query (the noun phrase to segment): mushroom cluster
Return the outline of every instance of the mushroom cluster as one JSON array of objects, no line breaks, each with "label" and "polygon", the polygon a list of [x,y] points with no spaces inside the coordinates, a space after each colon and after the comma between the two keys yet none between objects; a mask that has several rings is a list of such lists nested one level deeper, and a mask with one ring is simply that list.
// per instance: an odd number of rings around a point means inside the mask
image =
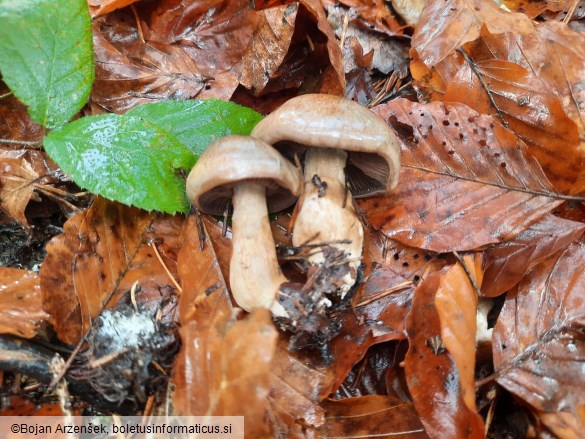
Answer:
[{"label": "mushroom cluster", "polygon": [[[233,251],[230,266],[230,285],[234,299],[239,306],[248,311],[258,308],[269,308],[275,316],[286,317],[287,313],[279,301],[287,280],[280,270],[268,220],[268,213],[282,210],[293,204],[300,195],[298,211],[293,230],[293,245],[302,246],[308,243],[329,245],[345,254],[349,269],[338,290],[342,298],[354,285],[361,262],[364,230],[351,198],[390,192],[397,184],[400,161],[399,144],[393,131],[376,115],[353,101],[330,95],[308,94],[291,99],[260,122],[249,136],[226,136],[212,143],[201,156],[187,179],[187,193],[190,199],[202,212],[222,216],[231,204],[233,208],[232,227]],[[309,256],[309,263],[318,266],[324,262],[323,252],[315,252]],[[304,165],[302,173],[292,164],[301,160]]]}]

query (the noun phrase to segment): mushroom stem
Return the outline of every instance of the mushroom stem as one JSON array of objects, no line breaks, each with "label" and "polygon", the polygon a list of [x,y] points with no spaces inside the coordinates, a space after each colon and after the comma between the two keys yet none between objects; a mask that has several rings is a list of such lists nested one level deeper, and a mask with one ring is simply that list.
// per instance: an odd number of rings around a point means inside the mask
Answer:
[{"label": "mushroom stem", "polygon": [[276,257],[275,246],[270,226],[266,201],[266,190],[263,185],[251,182],[243,182],[235,187],[233,196],[232,237],[233,251],[230,266],[230,286],[236,303],[246,311],[250,311],[260,308],[272,309],[274,315],[283,315],[284,310],[275,300],[281,284],[288,282],[281,271]]},{"label": "mushroom stem", "polygon": [[[346,252],[350,261],[350,272],[341,288],[342,296],[346,294],[355,282],[362,253],[363,237],[363,227],[354,208],[350,191],[346,190],[345,179],[345,169],[348,153],[342,150],[330,148],[311,148],[306,151],[304,171],[304,192],[300,201],[300,210],[297,216],[293,232],[293,244],[297,246],[305,243],[313,238],[317,242],[331,245]],[[324,259],[323,253],[319,252],[310,257],[310,262],[316,264],[322,263]],[[335,243],[343,240],[350,240],[349,244]]]}]

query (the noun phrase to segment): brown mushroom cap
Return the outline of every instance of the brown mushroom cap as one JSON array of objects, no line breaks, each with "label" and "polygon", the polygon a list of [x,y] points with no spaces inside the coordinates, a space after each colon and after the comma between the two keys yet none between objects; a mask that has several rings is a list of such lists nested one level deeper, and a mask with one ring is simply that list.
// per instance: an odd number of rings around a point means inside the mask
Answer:
[{"label": "brown mushroom cap", "polygon": [[261,184],[266,187],[266,201],[269,212],[275,212],[285,209],[294,203],[300,191],[301,181],[296,167],[265,142],[246,136],[234,136],[223,137],[210,144],[200,157],[188,176],[186,186],[187,194],[192,203],[198,207],[203,212],[215,215],[223,215],[233,196],[233,188],[242,182],[248,181]]},{"label": "brown mushroom cap", "polygon": [[308,94],[296,97],[288,101],[260,122],[254,129],[251,135],[273,145],[289,158],[309,147],[318,147],[342,149],[349,153],[346,168],[346,173],[354,197],[366,196],[378,193],[384,193],[396,188],[400,165],[400,146],[395,134],[381,118],[356,102],[335,96],[320,94]]}]

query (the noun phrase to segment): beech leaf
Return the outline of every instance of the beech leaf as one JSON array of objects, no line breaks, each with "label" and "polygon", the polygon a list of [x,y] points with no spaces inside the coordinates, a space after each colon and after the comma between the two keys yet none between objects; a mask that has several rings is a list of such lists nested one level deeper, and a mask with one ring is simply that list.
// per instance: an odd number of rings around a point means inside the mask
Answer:
[{"label": "beech leaf", "polygon": [[53,0],[28,0],[22,1],[0,0],[0,69],[3,79],[18,98],[29,107],[29,112],[33,120],[49,128],[54,128],[64,124],[83,107],[88,98],[94,77],[93,54],[91,39],[91,21],[86,0],[61,0],[57,7]]},{"label": "beech leaf", "polygon": [[550,412],[563,411],[575,411],[578,406],[585,404],[585,390],[583,378],[583,359],[585,355],[585,344],[582,337],[585,321],[585,302],[582,295],[585,290],[585,243],[578,241],[553,255],[534,267],[519,285],[517,292],[508,295],[494,329],[493,339],[494,347],[494,363],[498,383],[540,411]]},{"label": "beech leaf", "polygon": [[399,187],[389,196],[370,198],[360,202],[372,226],[383,231],[385,235],[410,246],[441,252],[457,250],[469,250],[488,244],[512,238],[561,203],[565,197],[555,192],[536,160],[526,156],[524,143],[490,116],[480,115],[464,105],[434,102],[429,105],[413,103],[405,99],[397,99],[389,104],[376,107],[375,112],[390,122],[397,118],[397,128],[406,137],[402,152],[402,165]]}]

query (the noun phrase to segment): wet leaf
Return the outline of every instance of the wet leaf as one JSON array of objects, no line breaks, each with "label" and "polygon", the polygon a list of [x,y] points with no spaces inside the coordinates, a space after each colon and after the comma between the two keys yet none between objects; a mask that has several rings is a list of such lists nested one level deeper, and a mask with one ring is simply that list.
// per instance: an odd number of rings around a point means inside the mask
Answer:
[{"label": "wet leaf", "polygon": [[582,336],[585,319],[585,301],[582,296],[585,289],[585,245],[581,240],[572,244],[535,266],[519,285],[517,291],[507,296],[494,330],[494,363],[498,383],[538,410],[545,412],[570,411],[585,403],[583,380],[582,360],[585,355],[585,346]]},{"label": "wet leaf", "polygon": [[77,113],[86,102],[90,92],[94,75],[90,20],[86,0],[63,0],[57,8],[51,0],[32,0],[21,2],[3,0],[0,4],[0,69],[3,79],[17,97],[29,107],[29,112],[33,120],[49,128],[53,128],[63,125]]},{"label": "wet leaf", "polygon": [[585,224],[562,219],[552,215],[547,215],[513,239],[489,248],[485,251],[484,282],[481,288],[482,294],[488,297],[493,297],[501,294],[514,287],[533,266],[555,253],[580,237],[585,230]]},{"label": "wet leaf", "polygon": [[251,42],[253,34],[257,26],[257,17],[248,0],[161,0],[146,18],[148,28],[145,34],[146,40],[167,45],[180,45],[197,66],[202,75],[212,77],[219,73],[233,69],[237,72],[244,67],[240,63]]},{"label": "wet leaf", "polygon": [[40,280],[38,274],[30,271],[4,267],[0,267],[0,278],[2,278],[2,285],[0,285],[0,333],[5,334],[11,334],[25,338],[31,338],[37,335],[40,324],[48,321],[49,315],[43,311],[40,284]]},{"label": "wet leaf", "polygon": [[[556,188],[564,192],[579,193],[585,189],[585,173],[579,165],[584,155],[576,130],[582,137],[585,130],[583,113],[585,94],[581,92],[585,65],[584,36],[561,23],[547,23],[536,26],[523,14],[505,12],[493,3],[479,0],[454,0],[446,3],[439,1],[430,2],[413,37],[412,52],[414,59],[412,69],[413,76],[427,93],[433,93],[433,98],[470,103],[475,100],[474,108],[481,112],[486,111],[486,89],[493,89],[490,112],[503,114],[517,134],[528,142],[530,154],[537,158]],[[456,50],[464,47],[477,67],[472,75],[469,71],[470,65]],[[476,77],[481,70],[485,70],[485,81]],[[441,96],[449,86],[448,96]],[[559,161],[559,154],[568,159]],[[576,125],[569,123],[567,114]],[[468,89],[473,82],[473,93]],[[543,131],[543,125],[551,128]]]},{"label": "wet leaf", "polygon": [[[560,99],[530,68],[505,60],[493,58],[493,51],[488,48],[486,56],[474,53],[474,48],[463,48],[469,52],[468,58],[448,84],[444,94],[441,99],[447,102],[462,102],[480,113],[494,114],[511,130],[529,145],[528,152],[539,160],[540,164],[558,189],[570,192],[582,172],[578,162],[582,154],[576,148],[579,143],[578,127],[566,114]],[[558,161],[559,154],[565,156],[568,160]],[[487,37],[479,44],[483,48]],[[491,34],[490,39],[496,39]]]},{"label": "wet leaf", "polygon": [[13,95],[6,95],[11,92],[4,83],[0,82],[0,139],[5,139],[27,141],[38,141],[42,138],[43,132],[43,127],[32,120],[28,114],[26,106]]},{"label": "wet leaf", "polygon": [[323,426],[325,421],[325,414],[320,402],[329,394],[332,382],[324,374],[325,368],[321,366],[316,366],[306,353],[293,353],[288,351],[288,342],[281,338],[278,344],[276,354],[271,368],[270,385],[271,389],[268,401],[271,417],[277,421],[274,427],[276,433],[284,437],[291,437],[293,432],[301,431],[307,428],[319,428]]},{"label": "wet leaf", "polygon": [[92,17],[96,17],[100,15],[106,14],[118,9],[123,8],[136,2],[140,0],[88,0],[88,4],[89,4]]},{"label": "wet leaf", "polygon": [[[399,36],[404,34],[404,27],[390,10],[385,1],[381,0],[341,0],[339,3],[349,7],[348,15],[363,28],[369,28],[386,34],[389,36]],[[335,3],[327,1],[326,3]]]},{"label": "wet leaf", "polygon": [[106,198],[148,210],[157,210],[170,213],[185,212],[190,208],[185,193],[184,180],[177,173],[180,168],[187,170],[191,168],[195,161],[195,156],[169,132],[140,117],[132,116],[118,116],[114,114],[86,117],[53,131],[45,138],[44,145],[47,152],[78,185]]},{"label": "wet leaf", "polygon": [[324,401],[323,406],[326,411],[326,423],[318,432],[324,437],[362,437],[407,436],[413,438],[423,438],[427,437],[413,405],[407,402],[387,396],[376,395],[354,398],[349,398],[341,400],[330,400]]},{"label": "wet leaf", "polygon": [[410,246],[441,252],[473,249],[487,244],[511,239],[562,202],[563,197],[555,192],[536,161],[526,156],[524,144],[490,116],[479,115],[464,105],[435,102],[427,105],[412,103],[404,99],[397,99],[391,103],[376,107],[375,111],[386,120],[397,119],[397,125],[407,138],[402,150],[402,166],[399,186],[391,196],[370,198],[360,203],[373,227],[382,230],[385,235]]},{"label": "wet leaf", "polygon": [[281,65],[289,49],[292,40],[299,4],[297,3],[287,6],[276,7],[260,11],[256,14],[258,21],[257,29],[252,38],[247,51],[243,58],[243,69],[240,82],[243,86],[249,89],[256,95],[260,93]]},{"label": "wet leaf", "polygon": [[[44,309],[51,315],[59,338],[66,343],[74,344],[87,332],[105,304],[114,305],[123,295],[128,293],[136,280],[141,288],[136,298],[154,312],[175,293],[175,286],[150,245],[156,245],[167,268],[176,276],[175,262],[180,244],[178,239],[181,217],[158,217],[135,208],[131,208],[98,198],[88,210],[73,217],[64,224],[64,234],[54,237],[47,246],[47,256],[41,268],[41,284]],[[164,320],[174,320],[174,309],[163,309]]]},{"label": "wet leaf", "polygon": [[142,41],[136,27],[134,17],[127,11],[121,11],[95,19],[93,24],[96,59],[96,78],[91,98],[95,102],[107,110],[122,113],[138,105],[164,99],[187,99],[197,96],[206,87],[206,79],[198,67],[182,47]]},{"label": "wet leaf", "polygon": [[431,437],[484,438],[484,429],[482,419],[475,411],[470,410],[465,403],[461,390],[459,373],[453,357],[446,352],[441,341],[441,328],[435,302],[435,294],[440,287],[444,272],[431,274],[415,291],[412,310],[407,321],[407,330],[409,341],[409,348],[405,361],[405,367],[408,385],[415,406],[427,433]]},{"label": "wet leaf", "polygon": [[453,359],[457,368],[460,384],[461,397],[465,405],[470,412],[476,412],[475,377],[476,317],[478,301],[477,293],[472,282],[474,282],[476,288],[481,288],[483,274],[481,268],[482,256],[465,255],[462,259],[465,269],[460,262],[452,266],[443,273],[440,280],[440,284],[435,296],[435,306],[439,317],[441,328],[441,340]]}]

